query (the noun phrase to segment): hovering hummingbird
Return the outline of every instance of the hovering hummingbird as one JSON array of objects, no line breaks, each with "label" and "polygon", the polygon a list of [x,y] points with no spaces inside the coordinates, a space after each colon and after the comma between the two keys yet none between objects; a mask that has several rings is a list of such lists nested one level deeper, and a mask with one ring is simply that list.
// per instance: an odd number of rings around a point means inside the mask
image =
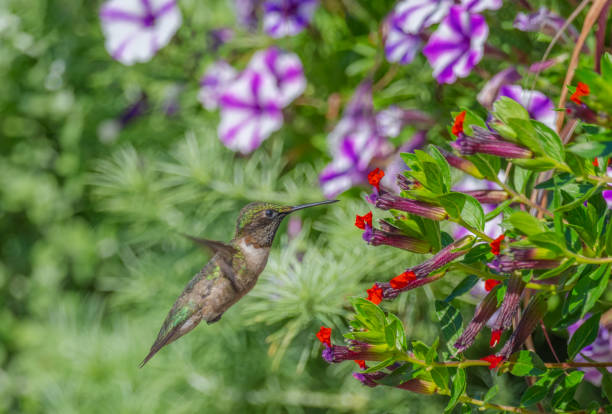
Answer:
[{"label": "hovering hummingbird", "polygon": [[265,267],[273,240],[280,224],[287,215],[298,210],[319,205],[334,203],[337,199],[294,206],[285,206],[261,202],[250,203],[241,210],[237,221],[235,237],[228,243],[186,236],[193,241],[210,249],[215,254],[201,271],[192,278],[174,304],[167,316],[150,351],[140,365],[144,366],[160,349],[189,332],[203,320],[210,324],[219,321],[224,312],[239,300],[254,287],[259,276]]}]

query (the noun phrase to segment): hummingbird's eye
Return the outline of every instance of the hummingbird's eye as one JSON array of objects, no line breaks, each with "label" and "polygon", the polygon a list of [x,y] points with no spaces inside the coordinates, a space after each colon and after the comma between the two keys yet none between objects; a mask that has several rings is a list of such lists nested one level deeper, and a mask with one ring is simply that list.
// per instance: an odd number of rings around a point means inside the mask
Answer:
[{"label": "hummingbird's eye", "polygon": [[268,218],[272,218],[276,216],[276,212],[273,210],[266,210],[265,212],[265,216]]}]

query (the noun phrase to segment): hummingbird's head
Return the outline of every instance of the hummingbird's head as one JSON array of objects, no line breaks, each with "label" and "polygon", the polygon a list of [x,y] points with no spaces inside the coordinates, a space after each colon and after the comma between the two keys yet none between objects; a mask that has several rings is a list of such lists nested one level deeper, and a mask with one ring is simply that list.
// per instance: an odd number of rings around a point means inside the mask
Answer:
[{"label": "hummingbird's head", "polygon": [[246,237],[246,242],[257,247],[270,247],[280,224],[287,215],[298,210],[319,205],[333,203],[339,200],[328,200],[320,202],[311,203],[294,206],[283,206],[278,204],[262,202],[252,202],[241,209],[237,222],[235,239]]}]

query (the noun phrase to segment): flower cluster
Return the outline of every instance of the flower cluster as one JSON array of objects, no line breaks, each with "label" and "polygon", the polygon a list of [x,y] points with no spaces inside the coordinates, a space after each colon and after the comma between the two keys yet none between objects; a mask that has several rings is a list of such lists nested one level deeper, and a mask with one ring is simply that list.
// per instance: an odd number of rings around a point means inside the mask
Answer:
[{"label": "flower cluster", "polygon": [[230,149],[246,154],[255,150],[266,139],[283,125],[282,109],[288,105],[303,92],[306,83],[301,62],[298,56],[292,53],[282,51],[275,46],[255,53],[246,68],[240,73],[224,61],[219,61],[210,66],[200,82],[201,87],[199,99],[208,110],[220,107],[221,119],[218,130],[221,141]]}]

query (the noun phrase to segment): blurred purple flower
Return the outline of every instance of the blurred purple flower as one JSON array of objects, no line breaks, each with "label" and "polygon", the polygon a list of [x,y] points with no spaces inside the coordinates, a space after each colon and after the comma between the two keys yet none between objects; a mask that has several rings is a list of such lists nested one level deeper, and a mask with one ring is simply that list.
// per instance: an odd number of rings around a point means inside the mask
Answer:
[{"label": "blurred purple flower", "polygon": [[514,67],[510,67],[501,71],[489,79],[489,80],[482,89],[477,96],[478,102],[486,108],[491,109],[494,101],[497,99],[501,87],[505,85],[509,85],[521,79],[521,76]]},{"label": "blurred purple flower", "polygon": [[[401,153],[411,152],[422,147],[426,141],[426,131],[422,130],[423,131],[418,131],[413,135],[411,139],[400,146],[391,158],[391,160],[385,169],[386,173],[380,182],[387,188],[392,189],[395,193],[399,193],[400,189],[397,183],[397,176],[407,169],[407,166],[401,157]],[[377,197],[371,197],[370,200],[374,205]],[[377,120],[381,120],[377,115]],[[380,123],[379,125],[379,131],[380,129]]]},{"label": "blurred purple flower", "polygon": [[502,7],[503,0],[461,0],[461,5],[471,13],[479,13],[487,9],[492,10],[496,10]]},{"label": "blurred purple flower", "polygon": [[369,163],[376,156],[381,156],[390,152],[390,145],[379,133],[373,108],[371,85],[371,81],[366,81],[358,86],[351,100],[345,110],[342,118],[328,137],[329,144],[333,158],[332,162],[323,170],[320,176],[320,181],[324,194],[328,197],[332,197],[350,188],[355,185],[366,181]]},{"label": "blurred purple flower", "polygon": [[498,99],[502,96],[505,96],[510,98],[521,104],[528,112],[531,118],[543,123],[554,130],[555,128],[556,115],[554,103],[545,95],[538,91],[529,91],[523,90],[519,85],[506,85],[501,87]]},{"label": "blurred purple flower", "polygon": [[[591,362],[584,358],[581,354],[597,362],[604,362],[612,360],[612,336],[609,329],[604,324],[600,323],[598,334],[594,342],[582,349],[575,358],[574,361],[579,362]],[[577,368],[585,372],[584,379],[592,383],[597,386],[601,386],[602,374],[595,368]],[[583,318],[568,327],[568,331],[571,339],[577,329],[592,315],[588,314]],[[612,373],[612,367],[608,367],[608,371]]]},{"label": "blurred purple flower", "polygon": [[411,34],[419,34],[426,28],[441,21],[447,14],[453,3],[453,0],[403,0],[396,5],[391,16],[395,26],[404,33]]},{"label": "blurred purple flower", "polygon": [[[545,7],[541,7],[538,11],[530,14],[518,13],[513,24],[516,29],[527,32],[542,32],[547,35],[553,37],[561,28],[565,24],[565,19],[555,13],[552,12]],[[569,35],[572,39],[576,40],[579,36],[578,32],[574,26],[569,25],[566,30]]]},{"label": "blurred purple flower", "polygon": [[227,27],[221,27],[216,29],[210,30],[207,34],[209,45],[209,47],[213,52],[218,50],[222,45],[230,41],[234,36],[234,32],[231,28]]},{"label": "blurred purple flower", "polygon": [[433,33],[423,51],[433,69],[433,74],[439,83],[453,83],[459,77],[466,77],[475,65],[480,61],[483,55],[485,42],[488,35],[488,27],[483,16],[473,14],[459,6],[453,6],[448,15],[439,26],[437,30]]},{"label": "blurred purple flower", "polygon": [[267,0],[263,6],[264,10],[263,25],[264,31],[270,36],[276,38],[295,35],[302,31],[310,22],[315,11],[318,5],[318,0]]},{"label": "blurred purple flower", "polygon": [[[603,197],[606,202],[609,209],[612,209],[612,189],[610,190],[605,190],[601,193]],[[607,170],[607,176],[612,179],[612,168],[608,167]],[[608,187],[612,187],[612,185],[608,183]]]},{"label": "blurred purple flower", "polygon": [[244,26],[248,30],[252,30],[256,29],[259,21],[258,14],[258,10],[263,0],[234,0],[234,8],[236,16],[238,23]]},{"label": "blurred purple flower", "polygon": [[285,107],[303,92],[306,86],[306,80],[304,76],[302,64],[299,58],[296,54],[288,52],[284,52],[274,46],[262,51],[255,53],[248,64],[248,68],[253,70],[273,79],[277,90],[277,97],[282,107]]},{"label": "blurred purple flower", "polygon": [[420,50],[422,42],[419,35],[405,32],[396,17],[392,14],[387,20],[386,26],[387,26],[386,34],[384,40],[384,48],[386,59],[390,62],[397,62],[401,64],[407,64],[413,61],[418,51]]},{"label": "blurred purple flower", "polygon": [[223,91],[219,101],[221,109],[221,121],[218,128],[220,138],[224,145],[235,151],[239,151],[245,155],[255,150],[273,132],[277,130],[282,126],[283,118],[281,110],[283,106],[279,98],[279,91],[271,77],[251,69],[247,69],[239,75],[237,79]]},{"label": "blurred purple flower", "polygon": [[198,98],[204,107],[208,110],[213,110],[217,108],[219,104],[219,100],[224,91],[237,76],[237,72],[233,67],[223,60],[220,60],[210,65],[203,76],[200,81],[200,91],[198,95]]},{"label": "blurred purple flower", "polygon": [[100,17],[103,31],[106,39],[105,44],[107,50],[114,59],[126,65],[131,65],[138,62],[145,62],[151,59],[159,49],[165,46],[170,40],[182,23],[182,16],[175,0],[111,0],[104,3],[100,11]]}]

